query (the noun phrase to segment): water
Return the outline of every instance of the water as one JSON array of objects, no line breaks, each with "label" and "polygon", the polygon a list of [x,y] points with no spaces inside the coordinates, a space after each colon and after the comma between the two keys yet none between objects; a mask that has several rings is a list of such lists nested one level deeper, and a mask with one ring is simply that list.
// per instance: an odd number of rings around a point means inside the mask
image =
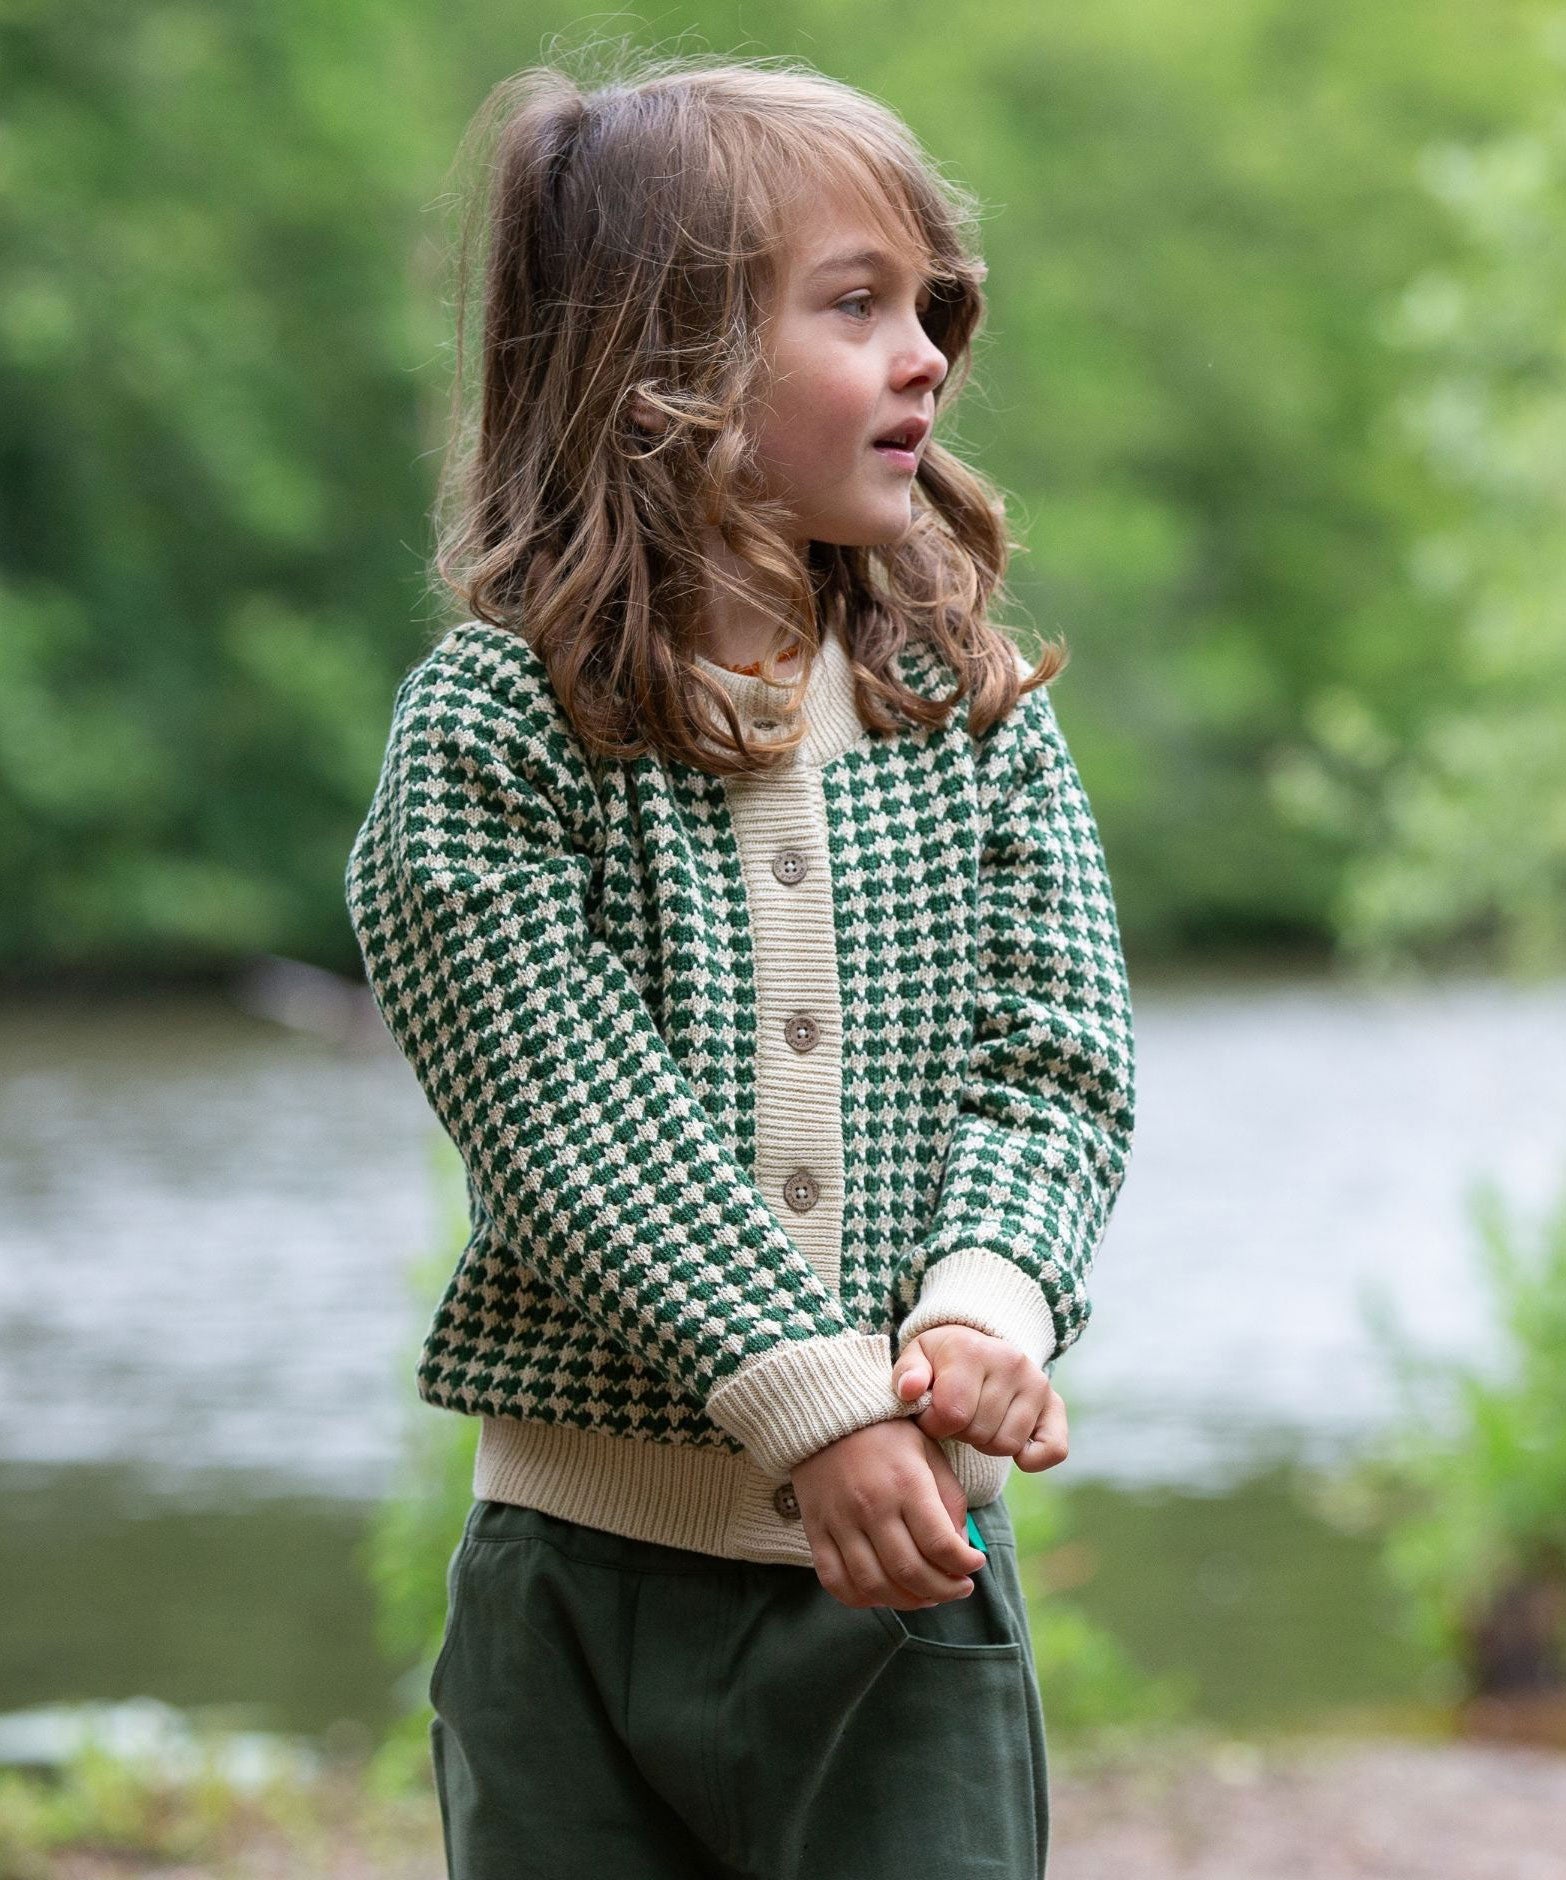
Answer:
[{"label": "water", "polygon": [[377,1652],[366,1580],[354,1565],[366,1514],[362,1504],[318,1496],[282,1497],[258,1494],[239,1480],[226,1500],[167,1496],[132,1468],[91,1464],[64,1470],[8,1466],[0,1474],[7,1518],[0,1527],[0,1712],[55,1702],[121,1701],[148,1696],[210,1715],[227,1728],[272,1729],[323,1736],[343,1718],[381,1725],[394,1715],[395,1672]]},{"label": "water", "polygon": [[435,1125],[404,1062],[377,1038],[352,1048],[286,1029],[209,1000],[167,998],[132,1003],[7,1011],[0,1029],[0,1461],[131,1465],[167,1490],[218,1477],[233,1494],[263,1484],[355,1498],[380,1494],[394,1471],[411,1375],[406,1349],[416,1315],[408,1274],[436,1234]]},{"label": "water", "polygon": [[[57,1698],[157,1696],[179,1703],[224,1703],[289,1730],[389,1715],[393,1674],[374,1650],[369,1595],[352,1553],[372,1503],[394,1484],[410,1419],[436,1416],[413,1393],[415,1351],[459,1243],[457,1166],[409,1070],[373,1025],[326,1035],[292,1029],[207,995],[111,1003],[33,1004],[0,1013],[0,1547],[0,1709]],[[1317,981],[1154,987],[1136,975],[1139,1127],[1127,1186],[1093,1271],[1093,1321],[1054,1373],[1071,1418],[1071,1457],[1055,1477],[1091,1519],[1101,1565],[1080,1595],[1160,1669],[1174,1639],[1216,1716],[1365,1697],[1408,1671],[1387,1649],[1368,1542],[1337,1536],[1278,1493],[1266,1469],[1281,1456],[1324,1465],[1360,1446],[1395,1409],[1386,1366],[1363,1313],[1374,1287],[1422,1350],[1485,1362],[1495,1352],[1464,1195],[1475,1178],[1494,1178],[1528,1234],[1566,1182],[1566,982],[1519,989],[1480,981],[1368,991]],[[1223,1678],[1219,1646],[1248,1625],[1279,1663]],[[1335,1592],[1315,1634],[1292,1577],[1313,1561]]]},{"label": "water", "polygon": [[[407,1066],[377,1033],[352,1047],[289,1031],[206,999],[10,1010],[0,1021],[0,1462],[133,1464],[167,1488],[209,1479],[373,1499],[393,1481],[407,1416],[438,1414],[413,1402],[413,1355],[444,1278],[416,1283],[418,1263],[460,1245],[451,1217],[456,1164]],[[1387,1373],[1362,1314],[1366,1289],[1381,1288],[1421,1349],[1482,1359],[1492,1347],[1463,1196],[1473,1178],[1493,1176],[1530,1230],[1566,1180],[1566,983],[1519,990],[1481,982],[1384,993],[1305,984],[1137,992],[1138,1124],[1130,1173],[1090,1281],[1094,1317],[1054,1374],[1073,1418],[1072,1473],[1129,1482],[1205,1483],[1243,1474],[1280,1444],[1323,1458],[1352,1445],[1392,1412]]]},{"label": "water", "polygon": [[1473,981],[1376,991],[1323,984],[1280,984],[1136,995],[1139,1115],[1131,1168],[1090,1284],[1095,1316],[1054,1376],[1083,1425],[1070,1462],[1082,1474],[1140,1483],[1222,1484],[1280,1453],[1327,1465],[1385,1425],[1397,1407],[1389,1367],[1370,1330],[1366,1304],[1384,1299],[1405,1337],[1424,1354],[1487,1366],[1501,1357],[1467,1203],[1475,1181],[1494,1180],[1530,1248],[1544,1218],[1566,1195],[1566,981],[1523,988]]}]

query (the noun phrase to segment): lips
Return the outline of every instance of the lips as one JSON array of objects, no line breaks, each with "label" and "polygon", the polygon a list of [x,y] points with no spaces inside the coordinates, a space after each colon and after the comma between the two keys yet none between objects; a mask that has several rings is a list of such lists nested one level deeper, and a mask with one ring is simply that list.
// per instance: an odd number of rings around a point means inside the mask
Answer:
[{"label": "lips", "polygon": [[878,444],[873,447],[877,455],[881,456],[886,466],[903,476],[912,477],[918,474],[920,460],[916,452],[887,445]]},{"label": "lips", "polygon": [[930,429],[930,421],[922,416],[913,416],[891,428],[874,441],[874,447],[915,453]]},{"label": "lips", "polygon": [[[905,476],[917,475],[921,459],[916,448],[899,442],[887,441],[877,441],[872,446],[888,467]],[[893,436],[910,435],[905,431]]]}]

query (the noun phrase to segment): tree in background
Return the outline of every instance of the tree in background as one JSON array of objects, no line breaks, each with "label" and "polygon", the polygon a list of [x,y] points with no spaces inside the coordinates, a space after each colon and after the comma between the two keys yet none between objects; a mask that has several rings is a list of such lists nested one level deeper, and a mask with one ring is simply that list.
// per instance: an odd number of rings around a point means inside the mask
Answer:
[{"label": "tree in background", "polygon": [[[340,876],[378,767],[395,682],[439,631],[425,567],[451,351],[438,217],[463,123],[498,79],[550,53],[560,20],[549,7],[455,0],[437,18],[410,0],[212,0],[51,0],[0,15],[0,837],[11,892],[0,899],[0,973],[223,971],[260,952],[357,972]],[[1432,10],[1420,0],[1241,0],[1219,10],[1166,0],[1022,11],[909,0],[895,11],[776,0],[761,44],[721,0],[684,14],[694,48],[804,57],[888,99],[983,200],[992,310],[955,438],[1013,494],[1019,638],[1064,634],[1074,657],[1054,692],[1107,839],[1127,941],[1140,958],[1294,946],[1321,953],[1376,893],[1349,869],[1380,837],[1374,788],[1360,814],[1322,821],[1265,787],[1278,754],[1311,747],[1346,698],[1398,748],[1470,701],[1460,613],[1409,546],[1445,527],[1459,500],[1430,457],[1379,447],[1377,425],[1406,375],[1406,356],[1376,342],[1377,310],[1414,275],[1459,267],[1468,237],[1416,178],[1415,153],[1435,141],[1476,142],[1515,128],[1540,82],[1528,0]]]},{"label": "tree in background", "polygon": [[0,970],[79,964],[141,972],[222,965],[256,950],[345,962],[341,883],[345,837],[383,744],[389,677],[418,647],[426,445],[412,365],[437,348],[437,312],[418,277],[420,190],[437,173],[426,26],[409,7],[368,0],[277,8],[65,1],[6,9],[0,30],[0,832],[9,890],[0,900]]},{"label": "tree in background", "polygon": [[1425,152],[1422,177],[1462,230],[1466,251],[1455,265],[1421,271],[1391,311],[1386,335],[1411,361],[1412,383],[1396,406],[1401,426],[1455,498],[1451,519],[1413,544],[1414,579],[1451,606],[1460,621],[1450,693],[1403,739],[1347,688],[1323,691],[1310,712],[1317,747],[1279,768],[1278,796],[1311,824],[1355,840],[1337,899],[1337,922],[1347,950],[1375,966],[1436,952],[1465,954],[1524,978],[1566,968],[1566,319],[1566,12],[1548,21],[1539,41],[1558,79],[1537,124],[1480,144],[1440,143]]}]

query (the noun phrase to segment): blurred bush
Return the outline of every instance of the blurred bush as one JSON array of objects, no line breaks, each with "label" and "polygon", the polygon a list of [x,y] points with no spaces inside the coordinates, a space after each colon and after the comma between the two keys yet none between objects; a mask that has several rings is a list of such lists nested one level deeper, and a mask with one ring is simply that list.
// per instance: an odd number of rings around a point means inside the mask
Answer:
[{"label": "blurred bush", "polygon": [[[428,1406],[410,1393],[405,1412],[405,1450],[397,1488],[378,1508],[361,1543],[358,1561],[373,1590],[376,1639],[389,1663],[401,1668],[398,1714],[370,1762],[370,1793],[392,1797],[427,1782],[429,1775],[429,1681],[444,1633],[448,1607],[448,1573],[470,1506],[479,1420]],[[449,1139],[437,1129],[430,1138],[439,1214],[448,1224],[428,1256],[408,1270],[417,1335],[401,1371],[411,1381],[428,1319],[428,1304],[444,1291],[468,1232],[466,1188],[461,1160]]]},{"label": "blurred bush", "polygon": [[1197,1713],[1198,1681],[1188,1673],[1153,1676],[1143,1671],[1111,1631],[1089,1617],[1067,1592],[1079,1540],[1070,1495],[1051,1483],[1048,1472],[1033,1476],[1014,1469],[1006,1493],[1017,1537],[1019,1564],[1029,1602],[1035,1656],[1048,1733],[1088,1748],[1103,1748],[1192,1723]]},{"label": "blurred bush", "polygon": [[[1527,181],[1559,70],[1538,54],[1539,0],[1432,9],[1413,0],[1242,1],[1218,10],[1159,0],[1019,12],[914,0],[896,13],[780,0],[754,53],[801,56],[887,99],[982,200],[992,309],[952,444],[1000,479],[1027,550],[1013,565],[1019,636],[1064,635],[1074,657],[1055,695],[1107,841],[1129,947],[1141,955],[1333,944],[1341,929],[1401,945],[1485,926],[1498,956],[1534,958],[1551,905],[1542,823],[1508,859],[1505,778],[1543,783],[1552,758],[1517,705],[1544,657],[1527,610],[1548,595],[1547,462],[1508,500],[1532,423],[1548,436],[1548,306],[1553,183]],[[336,0],[332,7],[55,0],[6,8],[0,27],[0,825],[11,891],[0,903],[0,974],[218,972],[259,951],[355,971],[340,874],[375,777],[395,683],[442,625],[425,585],[429,514],[450,389],[450,163],[469,115],[500,77],[602,31],[544,8],[453,0],[437,21],[410,0]],[[1384,339],[1389,306],[1427,323],[1450,301],[1444,281],[1466,286],[1450,331],[1452,384],[1480,401],[1428,450],[1396,420],[1432,362]],[[1485,248],[1448,205],[1470,185],[1441,151],[1525,138],[1478,179],[1475,199],[1519,223]],[[732,45],[729,15],[697,6],[660,49]],[[1481,457],[1503,436],[1509,457],[1454,483],[1445,460],[1471,431]],[[1465,555],[1505,606],[1494,627],[1476,627],[1478,591],[1451,573]],[[1361,809],[1338,819],[1298,813],[1325,777]],[[1537,574],[1506,575],[1497,560],[1507,523]]]},{"label": "blurred bush", "polygon": [[1399,1420],[1353,1467],[1318,1491],[1340,1516],[1376,1524],[1385,1532],[1384,1568],[1404,1598],[1408,1628],[1444,1676],[1444,1693],[1468,1723],[1513,1734],[1501,1713],[1511,1703],[1516,1732],[1566,1744],[1566,1191],[1528,1254],[1494,1184],[1481,1182],[1470,1194],[1481,1265],[1496,1310],[1498,1351],[1487,1366],[1457,1367],[1422,1356],[1398,1329],[1384,1296],[1370,1298],[1368,1315],[1400,1397]]},{"label": "blurred bush", "polygon": [[1409,360],[1409,385],[1395,407],[1396,420],[1447,495],[1446,513],[1412,544],[1411,576],[1461,620],[1442,697],[1402,739],[1368,702],[1343,686],[1322,691],[1308,717],[1317,742],[1310,756],[1280,762],[1273,779],[1279,800],[1350,849],[1334,916],[1346,949],[1363,960],[1389,965],[1405,952],[1462,951],[1522,978],[1566,970],[1566,633],[1561,604],[1566,575],[1566,321],[1566,12],[1540,33],[1541,69],[1553,77],[1532,120],[1480,145],[1444,140],[1421,153],[1420,180],[1458,229],[1463,247],[1446,265],[1423,268],[1388,312],[1385,337]]}]

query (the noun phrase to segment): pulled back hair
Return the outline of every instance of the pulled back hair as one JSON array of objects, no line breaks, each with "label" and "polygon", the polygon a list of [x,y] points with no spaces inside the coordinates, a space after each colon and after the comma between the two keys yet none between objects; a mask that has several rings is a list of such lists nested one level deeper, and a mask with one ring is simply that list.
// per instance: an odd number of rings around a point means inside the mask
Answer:
[{"label": "pulled back hair", "polygon": [[[780,685],[778,657],[799,644],[798,704],[823,632],[835,625],[851,659],[860,714],[875,732],[943,721],[970,694],[969,732],[977,737],[1065,665],[1066,650],[1050,644],[1032,673],[1020,673],[1011,639],[985,618],[1013,547],[997,489],[931,435],[914,481],[912,524],[895,542],[865,547],[792,540],[785,507],[767,496],[742,419],[766,373],[766,317],[783,282],[792,237],[827,188],[863,210],[896,250],[921,264],[931,299],[923,325],[949,365],[937,395],[937,423],[968,371],[987,269],[971,241],[975,199],[943,177],[896,114],[863,93],[795,61],[643,56],[586,88],[557,63],[530,67],[494,87],[464,137],[456,162],[487,148],[459,233],[453,410],[439,489],[432,589],[472,617],[522,634],[540,657],[576,733],[593,755],[625,760],[650,750],[719,775],[767,768],[794,748],[804,730],[764,744],[748,737],[723,687],[694,661],[709,593],[730,584],[705,549],[703,524],[757,577],[747,596],[776,614],[778,633],[762,674]],[[909,689],[894,673],[899,654],[916,642],[935,652],[956,680],[944,699]],[[466,388],[466,310],[475,268],[482,268],[482,345],[473,395]]]}]

